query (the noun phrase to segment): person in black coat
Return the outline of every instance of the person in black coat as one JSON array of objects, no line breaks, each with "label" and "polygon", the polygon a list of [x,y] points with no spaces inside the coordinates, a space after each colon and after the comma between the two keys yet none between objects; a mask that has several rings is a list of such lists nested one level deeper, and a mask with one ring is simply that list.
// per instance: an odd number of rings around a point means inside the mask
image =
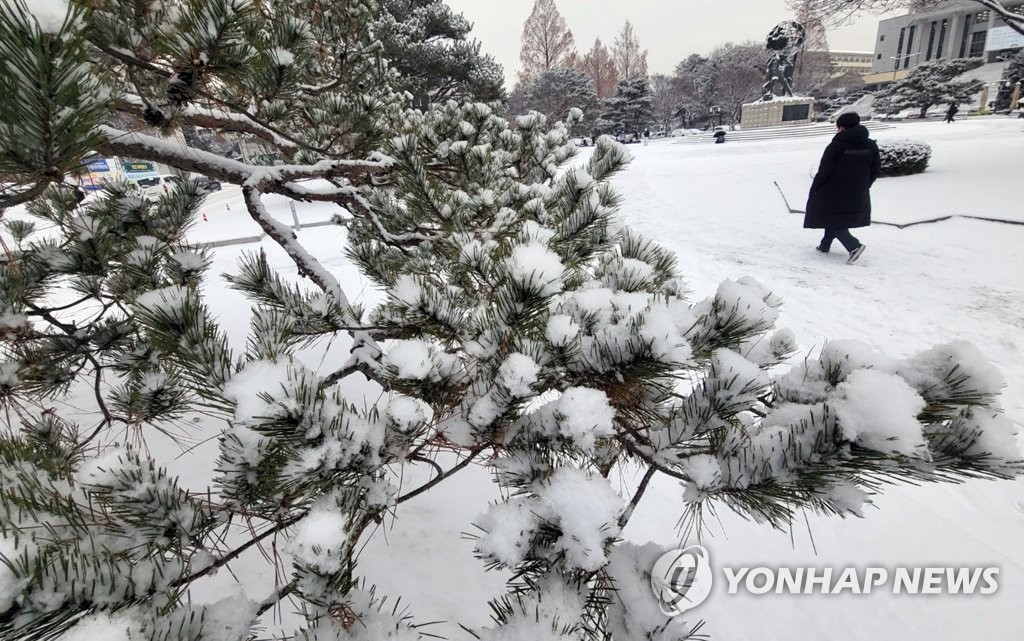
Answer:
[{"label": "person in black coat", "polygon": [[867,247],[850,233],[849,229],[869,226],[871,221],[871,205],[869,189],[880,174],[880,157],[877,145],[869,136],[867,129],[861,125],[858,113],[846,112],[836,120],[837,133],[824,151],[819,168],[812,182],[806,208],[803,228],[824,229],[824,235],[816,250],[828,254],[833,240],[838,239],[849,253],[848,264],[856,261]]},{"label": "person in black coat", "polygon": [[947,110],[945,122],[950,123],[954,122],[954,117],[958,112],[958,107],[955,102],[950,104]]}]

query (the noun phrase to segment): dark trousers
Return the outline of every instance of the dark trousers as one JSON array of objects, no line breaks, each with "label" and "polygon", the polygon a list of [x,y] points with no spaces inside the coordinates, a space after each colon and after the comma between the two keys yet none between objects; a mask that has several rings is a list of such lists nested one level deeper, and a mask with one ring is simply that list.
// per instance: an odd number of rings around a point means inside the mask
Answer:
[{"label": "dark trousers", "polygon": [[824,235],[820,244],[821,247],[826,250],[830,249],[831,244],[834,239],[838,239],[845,249],[850,252],[860,246],[860,241],[852,235],[848,229],[825,229]]}]

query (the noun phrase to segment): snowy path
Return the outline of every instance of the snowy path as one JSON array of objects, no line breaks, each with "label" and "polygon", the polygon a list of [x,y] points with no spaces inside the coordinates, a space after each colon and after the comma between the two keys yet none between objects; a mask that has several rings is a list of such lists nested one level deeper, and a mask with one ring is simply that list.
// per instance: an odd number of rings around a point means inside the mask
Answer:
[{"label": "snowy path", "polygon": [[[742,145],[694,146],[655,145],[634,149],[635,163],[616,181],[625,196],[626,221],[675,250],[697,298],[709,295],[723,278],[752,274],[785,299],[780,325],[794,329],[804,351],[817,350],[826,339],[860,339],[893,356],[904,356],[934,344],[960,338],[974,341],[1000,368],[1008,382],[1003,404],[1018,425],[1024,424],[1024,338],[1023,227],[961,220],[904,229],[878,226],[855,232],[869,248],[857,266],[846,266],[841,248],[824,257],[813,250],[819,234],[801,228],[803,217],[787,213],[770,179],[777,176],[794,207],[801,208],[814,166],[826,141],[780,141]],[[716,562],[729,565],[822,567],[924,565],[979,567],[993,564],[1002,568],[1000,591],[994,597],[966,596],[728,596],[720,591],[695,613],[707,617],[713,639],[1018,639],[1024,636],[1024,624],[1014,609],[1024,595],[1024,483],[970,483],[960,486],[890,488],[864,520],[811,519],[817,554],[802,523],[792,536],[772,533],[725,513],[708,543]],[[932,167],[922,176],[880,179],[873,191],[876,218],[902,222],[959,213],[1024,219],[1024,206],[1016,179],[1024,152],[1024,126],[1011,120],[964,122],[959,130],[936,123],[907,125],[878,134],[881,139],[909,138],[930,143],[934,151]],[[668,542],[679,511],[674,484],[661,482],[642,507],[628,532],[630,538]]]}]

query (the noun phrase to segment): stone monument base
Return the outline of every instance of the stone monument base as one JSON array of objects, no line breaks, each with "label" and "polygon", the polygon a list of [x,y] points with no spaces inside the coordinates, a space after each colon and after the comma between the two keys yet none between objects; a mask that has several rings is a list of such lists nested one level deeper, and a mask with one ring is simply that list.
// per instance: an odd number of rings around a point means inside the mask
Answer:
[{"label": "stone monument base", "polygon": [[814,99],[809,97],[790,96],[783,96],[751,103],[744,104],[741,113],[741,125],[743,129],[752,129],[764,127],[787,125],[811,124],[814,111]]}]

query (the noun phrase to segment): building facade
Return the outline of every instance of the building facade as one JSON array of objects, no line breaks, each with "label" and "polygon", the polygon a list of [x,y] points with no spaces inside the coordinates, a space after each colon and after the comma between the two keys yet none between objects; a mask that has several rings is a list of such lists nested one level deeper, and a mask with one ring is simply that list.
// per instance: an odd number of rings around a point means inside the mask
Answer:
[{"label": "building facade", "polygon": [[[865,79],[866,84],[882,84],[903,78],[917,65],[931,61],[975,57],[994,63],[1004,59],[1007,54],[1019,49],[1024,43],[1000,17],[972,0],[946,0],[930,8],[915,10],[908,14],[880,21],[876,37],[871,72]],[[1013,10],[1024,8],[1024,2],[1009,2],[1007,8]]]},{"label": "building facade", "polygon": [[861,75],[867,74],[873,72],[873,67],[874,53],[867,52],[829,51],[829,58],[834,76],[841,76],[850,73],[855,73]]}]

